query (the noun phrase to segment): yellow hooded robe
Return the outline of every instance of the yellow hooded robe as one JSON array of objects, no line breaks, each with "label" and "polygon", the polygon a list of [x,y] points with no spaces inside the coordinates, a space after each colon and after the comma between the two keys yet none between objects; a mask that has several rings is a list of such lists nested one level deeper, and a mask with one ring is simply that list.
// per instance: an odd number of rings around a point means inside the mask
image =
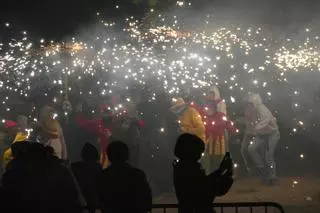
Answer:
[{"label": "yellow hooded robe", "polygon": [[[3,157],[3,162],[4,166],[7,166],[9,162],[13,159],[12,149],[10,148],[9,148],[4,152]],[[13,142],[11,143],[13,144],[19,142],[23,142],[27,140],[27,136],[26,134],[22,132],[18,132]]]},{"label": "yellow hooded robe", "polygon": [[203,140],[205,143],[205,127],[203,122],[201,116],[197,110],[192,107],[190,107],[188,106],[186,110],[179,116],[178,117],[178,122],[182,131],[185,133],[189,133],[197,136]]}]

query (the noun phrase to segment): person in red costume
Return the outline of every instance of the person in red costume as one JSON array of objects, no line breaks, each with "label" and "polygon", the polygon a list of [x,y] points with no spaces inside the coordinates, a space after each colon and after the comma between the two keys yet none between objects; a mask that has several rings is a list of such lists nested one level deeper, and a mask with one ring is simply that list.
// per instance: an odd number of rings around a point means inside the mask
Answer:
[{"label": "person in red costume", "polygon": [[207,174],[209,174],[217,169],[216,167],[220,164],[226,152],[226,147],[225,132],[227,131],[233,134],[237,133],[237,130],[232,121],[229,121],[224,113],[217,110],[217,102],[213,101],[206,105],[205,108],[206,115],[204,120],[206,133],[206,149],[203,164]]},{"label": "person in red costume", "polygon": [[107,107],[105,111],[100,111],[100,115],[98,118],[92,119],[88,119],[86,118],[81,114],[82,110],[82,104],[78,104],[77,109],[78,114],[76,117],[76,122],[80,127],[85,129],[97,135],[99,139],[100,145],[100,162],[101,164],[104,168],[108,166],[108,159],[106,154],[106,150],[111,139],[112,134],[112,130],[111,126],[113,118],[112,117],[112,111]]}]

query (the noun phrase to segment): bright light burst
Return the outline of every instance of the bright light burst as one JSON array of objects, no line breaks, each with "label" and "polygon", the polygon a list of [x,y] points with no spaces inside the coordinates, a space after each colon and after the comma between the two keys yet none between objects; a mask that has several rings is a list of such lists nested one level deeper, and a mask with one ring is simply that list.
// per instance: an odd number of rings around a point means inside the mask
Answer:
[{"label": "bright light burst", "polygon": [[297,40],[287,39],[285,46],[282,46],[275,54],[275,63],[277,67],[283,71],[320,71],[320,64],[319,45],[318,47],[319,40],[319,36],[309,37],[308,32],[309,34],[309,28],[306,31],[307,34],[305,40],[301,42],[302,41]]},{"label": "bright light burst", "polygon": [[[92,96],[113,94],[116,90],[125,90],[133,82],[143,85],[152,83],[155,88],[163,90],[172,96],[177,96],[183,93],[187,93],[191,90],[201,90],[213,85],[223,85],[230,90],[230,97],[225,99],[233,104],[242,98],[238,95],[253,88],[261,88],[265,96],[270,99],[274,97],[273,84],[287,83],[287,74],[282,74],[286,71],[294,71],[305,70],[314,71],[319,69],[318,36],[312,37],[307,30],[305,42],[288,39],[282,47],[278,48],[277,44],[266,31],[260,27],[226,26],[209,29],[208,23],[213,22],[208,15],[203,19],[202,30],[188,29],[177,16],[168,17],[158,14],[154,25],[150,28],[131,17],[126,19],[126,26],[123,30],[123,34],[115,33],[114,28],[117,23],[100,20],[103,30],[93,34],[84,41],[76,37],[66,42],[47,42],[45,38],[38,39],[38,42],[30,42],[26,31],[7,42],[0,42],[0,86],[3,91],[15,92],[19,95],[29,97],[34,91],[35,82],[39,83],[44,77],[48,80],[45,86],[58,88],[61,94],[77,91],[79,96],[84,95]],[[94,77],[98,79],[95,84],[96,90],[92,90],[83,85],[86,79]],[[301,127],[301,121],[292,128],[294,133]],[[300,109],[301,104],[296,100],[292,105]],[[4,28],[13,28],[10,24],[6,23]],[[177,6],[184,6],[183,2],[179,1]],[[5,104],[8,100],[0,100]],[[57,98],[53,97],[54,103]]]},{"label": "bright light burst", "polygon": [[[219,74],[218,69],[221,64],[231,63],[228,72],[234,74],[225,82],[230,84],[230,90],[241,85],[237,80],[240,70],[249,73],[264,71],[270,62],[263,57],[269,58],[266,54],[268,50],[265,44],[266,38],[255,39],[261,34],[261,28],[250,28],[246,29],[236,28],[220,28],[213,32],[196,32],[180,31],[177,17],[173,17],[173,26],[166,26],[167,18],[159,15],[162,25],[147,30],[138,28],[140,23],[132,18],[127,19],[128,26],[123,30],[129,34],[129,39],[118,38],[106,35],[110,35],[115,24],[102,21],[107,30],[105,35],[96,35],[90,40],[86,42],[72,40],[72,43],[56,43],[52,41],[46,44],[42,38],[37,46],[29,42],[25,32],[20,40],[13,40],[6,44],[1,44],[0,71],[7,74],[3,81],[7,84],[6,89],[18,91],[22,95],[28,96],[31,80],[44,74],[51,77],[53,84],[63,85],[63,75],[68,74],[72,79],[81,80],[87,75],[93,76],[98,72],[111,73],[117,80],[110,84],[106,82],[100,85],[110,85],[102,89],[102,95],[118,85],[118,81],[130,82],[132,80],[144,85],[149,79],[156,79],[166,91],[172,94],[177,94],[190,88],[201,88],[209,86],[219,81]],[[263,56],[259,63],[250,63],[257,51]],[[244,64],[241,60],[248,60]],[[106,81],[111,79],[102,79]]]}]

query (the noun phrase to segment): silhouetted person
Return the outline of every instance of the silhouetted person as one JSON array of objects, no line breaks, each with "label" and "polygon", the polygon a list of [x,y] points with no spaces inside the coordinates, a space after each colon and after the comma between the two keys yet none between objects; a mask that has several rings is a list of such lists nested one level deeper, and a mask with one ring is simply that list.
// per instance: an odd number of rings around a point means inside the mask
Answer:
[{"label": "silhouetted person", "polygon": [[83,194],[86,200],[88,208],[90,213],[95,211],[96,206],[97,208],[97,200],[96,181],[99,175],[102,171],[102,168],[100,163],[99,162],[99,154],[97,150],[92,144],[88,143],[86,143],[83,148],[81,154],[83,161],[74,163],[70,166],[77,180]]},{"label": "silhouetted person", "polygon": [[129,153],[127,145],[122,142],[118,141],[117,142],[113,142],[108,146],[107,153],[111,165],[101,173],[98,182],[98,191],[100,204],[104,213],[146,213],[151,209],[152,199],[151,191],[144,172],[138,169],[134,168],[127,164]]},{"label": "silhouetted person", "polygon": [[227,193],[233,183],[232,176],[232,163],[231,159],[224,159],[221,164],[219,169],[215,172],[209,175],[206,175],[204,170],[202,170],[201,166],[198,162],[204,150],[204,144],[202,140],[195,135],[187,134],[182,134],[177,140],[175,148],[175,154],[178,159],[174,164],[174,183],[179,206],[179,213],[213,213],[212,204],[216,196],[221,196]]},{"label": "silhouetted person", "polygon": [[53,149],[37,143],[25,143],[16,150],[13,146],[14,159],[9,163],[6,171],[3,176],[0,189],[0,200],[1,212],[19,213],[23,212],[44,213],[77,213],[82,211],[78,197],[78,192],[73,178],[68,169],[62,165],[61,160],[55,157]]}]

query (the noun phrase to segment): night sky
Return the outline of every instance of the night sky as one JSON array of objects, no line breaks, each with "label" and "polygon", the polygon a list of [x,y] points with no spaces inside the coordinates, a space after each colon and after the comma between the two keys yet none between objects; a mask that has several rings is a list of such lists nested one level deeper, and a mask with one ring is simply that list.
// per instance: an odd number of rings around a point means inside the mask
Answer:
[{"label": "night sky", "polygon": [[[133,4],[131,0],[26,0],[22,1],[12,0],[2,0],[0,7],[0,19],[2,23],[7,21],[14,23],[15,27],[19,26],[24,29],[47,38],[60,39],[75,32],[79,29],[95,22],[95,11],[104,11],[104,17],[122,18],[128,15],[133,15],[137,16],[145,13],[148,9],[148,0],[143,0],[140,5]],[[315,0],[195,0],[190,0],[193,5],[193,10],[197,10],[200,7],[205,7],[207,2],[214,9],[221,9],[225,10],[227,15],[229,9],[238,9],[243,11],[252,13],[256,12],[265,22],[275,24],[289,25],[293,22],[297,22],[304,24],[318,18],[319,2]],[[161,0],[159,7],[167,9],[166,6],[175,4],[175,0]],[[115,9],[115,5],[119,5],[121,9]]]},{"label": "night sky", "polygon": [[[0,8],[0,19],[2,23],[7,21],[15,24],[15,27],[19,26],[29,31],[33,31],[40,35],[47,37],[55,38],[59,39],[59,38],[72,33],[79,28],[94,22],[96,11],[104,11],[105,15],[112,17],[123,16],[123,14],[131,12],[134,13],[142,13],[142,7],[139,8],[128,0],[119,4],[119,1],[111,0],[50,0],[28,0],[22,1],[17,4],[18,1],[6,0],[2,0]],[[115,5],[122,5],[122,11],[118,10],[115,10]]]}]

